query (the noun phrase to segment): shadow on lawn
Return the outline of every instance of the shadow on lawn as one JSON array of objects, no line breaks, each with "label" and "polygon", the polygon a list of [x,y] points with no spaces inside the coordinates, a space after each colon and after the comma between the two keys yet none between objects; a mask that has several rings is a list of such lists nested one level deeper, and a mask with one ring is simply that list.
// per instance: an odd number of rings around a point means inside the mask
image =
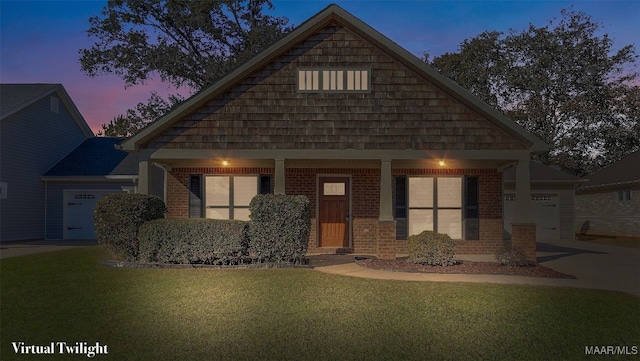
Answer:
[{"label": "shadow on lawn", "polygon": [[565,257],[577,255],[582,254],[606,254],[605,252],[601,252],[569,247],[558,245],[553,244],[538,242],[536,249],[537,252],[555,253],[555,254],[539,257],[537,257],[537,262],[540,263],[556,260]]}]

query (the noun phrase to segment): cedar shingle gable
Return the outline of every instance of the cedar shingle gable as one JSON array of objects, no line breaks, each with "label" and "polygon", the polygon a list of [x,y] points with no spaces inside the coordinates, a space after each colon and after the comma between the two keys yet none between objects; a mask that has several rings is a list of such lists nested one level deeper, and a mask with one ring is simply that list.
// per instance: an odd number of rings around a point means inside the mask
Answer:
[{"label": "cedar shingle gable", "polygon": [[[224,93],[175,123],[145,146],[149,148],[188,149],[320,149],[467,150],[527,149],[528,145],[517,139],[392,57],[347,28],[338,24],[329,24]],[[371,93],[300,93],[296,91],[296,68],[301,67],[371,67]]]}]

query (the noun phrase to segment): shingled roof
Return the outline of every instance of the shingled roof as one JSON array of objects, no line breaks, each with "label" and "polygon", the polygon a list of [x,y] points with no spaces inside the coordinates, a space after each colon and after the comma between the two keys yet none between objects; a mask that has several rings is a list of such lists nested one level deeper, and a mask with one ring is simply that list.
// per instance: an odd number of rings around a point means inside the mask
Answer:
[{"label": "shingled roof", "polygon": [[43,175],[43,180],[52,177],[86,177],[128,175],[137,175],[138,171],[138,164],[139,160],[136,156],[115,148],[115,145],[121,142],[123,138],[96,137],[87,139]]},{"label": "shingled roof", "polygon": [[607,166],[591,174],[584,177],[584,178],[589,180],[579,189],[584,189],[615,186],[630,184],[636,184],[640,183],[640,151],[636,151],[622,159]]}]

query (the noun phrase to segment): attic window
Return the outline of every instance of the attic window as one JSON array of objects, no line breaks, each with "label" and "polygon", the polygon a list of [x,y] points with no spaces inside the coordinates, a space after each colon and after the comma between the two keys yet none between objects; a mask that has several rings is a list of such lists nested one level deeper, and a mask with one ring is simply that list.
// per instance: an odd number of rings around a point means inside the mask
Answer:
[{"label": "attic window", "polygon": [[299,92],[370,92],[370,69],[366,68],[320,68],[316,69],[306,68],[299,68],[297,80]]}]

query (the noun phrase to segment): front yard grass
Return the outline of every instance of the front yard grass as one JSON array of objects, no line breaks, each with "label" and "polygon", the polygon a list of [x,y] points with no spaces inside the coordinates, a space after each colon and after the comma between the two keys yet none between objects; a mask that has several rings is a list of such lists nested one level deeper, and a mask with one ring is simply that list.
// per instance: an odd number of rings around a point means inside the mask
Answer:
[{"label": "front yard grass", "polygon": [[23,356],[14,354],[11,341],[40,345],[56,341],[100,343],[108,345],[108,355],[97,355],[94,359],[117,360],[488,360],[566,360],[599,358],[585,355],[585,346],[603,345],[640,346],[640,299],[619,292],[515,285],[412,282],[361,279],[326,274],[306,269],[227,270],[201,269],[146,269],[112,268],[99,264],[104,254],[98,246],[0,260],[0,360],[28,360],[87,359],[80,355]]}]

